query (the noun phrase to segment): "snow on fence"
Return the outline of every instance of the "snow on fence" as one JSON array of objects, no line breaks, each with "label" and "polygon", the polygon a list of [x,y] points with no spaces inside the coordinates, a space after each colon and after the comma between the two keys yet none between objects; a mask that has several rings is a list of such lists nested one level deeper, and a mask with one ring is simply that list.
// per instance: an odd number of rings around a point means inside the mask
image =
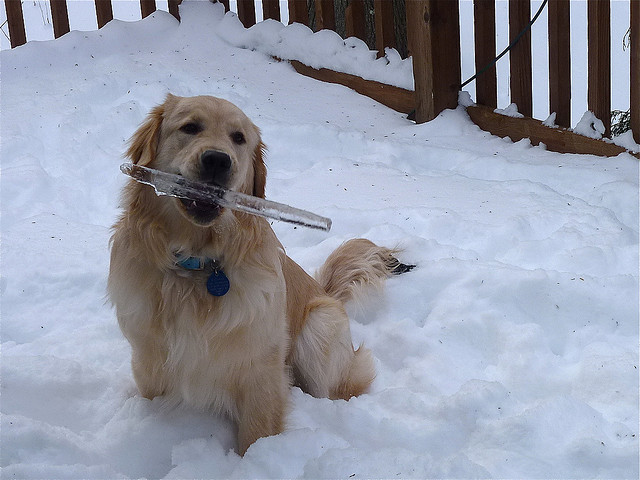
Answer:
[{"label": "snow on fence", "polygon": [[[281,20],[280,8],[286,6],[289,22],[303,23],[314,30],[331,29],[345,36],[356,36],[383,54],[385,47],[392,47],[413,56],[415,92],[371,83],[330,71],[320,72],[300,64],[293,65],[302,73],[346,85],[359,84],[357,90],[401,110],[413,111],[417,122],[430,121],[443,110],[457,106],[461,82],[460,16],[458,1],[444,0],[281,0],[262,0],[263,19]],[[475,79],[477,103],[490,109],[477,108],[468,110],[473,120],[485,130],[510,136],[514,139],[530,137],[533,143],[543,142],[562,151],[576,151],[576,139],[554,134],[560,143],[557,148],[536,123],[512,122],[493,114],[497,101],[496,67],[490,63],[496,56],[495,0],[474,0],[474,34],[476,71],[485,70]],[[610,0],[587,0],[588,41],[588,109],[603,121],[606,137],[611,133],[611,77]],[[570,0],[548,0],[549,95],[550,111],[556,113],[555,123],[561,127],[571,127]],[[526,28],[531,20],[531,1],[509,0],[509,41],[520,37],[510,50],[510,99],[525,117],[533,117],[531,32]],[[635,141],[640,143],[640,0],[630,0],[630,124]],[[27,42],[20,0],[4,0],[12,48]],[[50,0],[55,38],[70,31],[66,0]],[[256,24],[256,0],[236,0],[237,15],[246,28]],[[94,0],[99,29],[113,18],[111,0]],[[156,10],[155,0],[140,0],[142,18]],[[168,11],[179,19],[178,6],[182,0],[168,0]],[[610,149],[593,144],[598,154],[606,154]],[[219,0],[229,11],[230,0]]]}]

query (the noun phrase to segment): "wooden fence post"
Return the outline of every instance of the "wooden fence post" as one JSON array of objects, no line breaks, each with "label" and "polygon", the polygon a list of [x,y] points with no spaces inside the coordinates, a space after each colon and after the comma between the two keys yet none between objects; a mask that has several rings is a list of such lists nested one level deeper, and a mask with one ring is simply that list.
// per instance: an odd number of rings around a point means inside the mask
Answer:
[{"label": "wooden fence post", "polygon": [[549,105],[551,113],[556,112],[555,124],[567,128],[571,127],[571,66],[570,43],[570,0],[549,0],[548,5],[549,77]]},{"label": "wooden fence post", "polygon": [[[393,0],[374,0],[375,39],[379,57],[384,56],[384,51],[385,47],[396,48],[397,46],[396,38],[394,28],[394,19]],[[410,2],[413,0],[407,0]]]},{"label": "wooden fence post", "polygon": [[102,28],[106,24],[113,19],[113,15],[112,6],[111,0],[95,0],[95,5],[97,22],[98,28]]},{"label": "wooden fence post", "polygon": [[350,37],[354,36],[366,42],[365,6],[364,0],[351,0],[351,1],[345,10],[345,27],[346,37]]},{"label": "wooden fence post", "polygon": [[610,0],[588,0],[587,8],[588,34],[588,107],[605,126],[605,136],[610,137],[611,117],[611,85],[610,81],[611,75],[610,52]]},{"label": "wooden fence post", "polygon": [[9,30],[10,44],[11,42],[11,49],[26,43],[26,35],[23,14],[22,5],[20,0],[5,0],[5,8]]},{"label": "wooden fence post", "polygon": [[631,0],[630,10],[630,24],[631,30],[630,43],[630,107],[631,127],[635,142],[640,144],[640,0]]},{"label": "wooden fence post", "polygon": [[237,6],[238,16],[245,28],[249,28],[256,23],[255,6],[253,0],[237,0]]},{"label": "wooden fence post", "polygon": [[495,0],[474,0],[474,29],[475,51],[475,67],[478,74],[475,80],[476,84],[476,99],[477,103],[494,108],[494,110],[497,106],[497,88],[496,69],[495,64],[481,73],[481,70],[496,58]]},{"label": "wooden fence post", "polygon": [[178,21],[180,21],[179,10],[179,5],[181,4],[182,0],[168,0],[168,7],[169,13],[173,15]]},{"label": "wooden fence post", "polygon": [[145,18],[155,12],[156,8],[155,0],[140,0],[141,12],[142,18]]},{"label": "wooden fence post", "polygon": [[416,122],[420,123],[432,120],[445,108],[455,108],[457,104],[461,73],[460,60],[460,38],[458,2],[445,0],[408,0],[406,5],[409,51],[413,58],[416,104]]},{"label": "wooden fence post", "polygon": [[66,0],[50,0],[51,13],[54,33],[54,37],[58,38],[70,31]]},{"label": "wooden fence post", "polygon": [[306,0],[288,0],[289,18],[289,24],[296,22],[309,26],[309,14]]},{"label": "wooden fence post", "polygon": [[281,20],[280,11],[279,0],[262,0],[263,10],[263,19],[273,19],[279,21]]},{"label": "wooden fence post", "polygon": [[416,108],[415,119],[417,123],[423,123],[436,117],[433,101],[433,59],[430,51],[432,42],[432,30],[429,26],[430,19],[429,0],[408,0],[406,4],[408,48],[412,60],[414,77],[415,99]]},{"label": "wooden fence post", "polygon": [[[517,44],[513,46],[509,53],[510,63],[510,81],[511,101],[517,104],[519,112],[528,117],[532,117],[533,112],[532,101],[532,78],[531,55],[531,31],[529,30],[522,35]],[[509,0],[509,37],[511,42],[525,29],[530,20],[530,1],[516,0]]]},{"label": "wooden fence post", "polygon": [[329,29],[335,31],[336,25],[334,0],[315,0],[316,22],[315,20],[316,31],[324,29]]}]

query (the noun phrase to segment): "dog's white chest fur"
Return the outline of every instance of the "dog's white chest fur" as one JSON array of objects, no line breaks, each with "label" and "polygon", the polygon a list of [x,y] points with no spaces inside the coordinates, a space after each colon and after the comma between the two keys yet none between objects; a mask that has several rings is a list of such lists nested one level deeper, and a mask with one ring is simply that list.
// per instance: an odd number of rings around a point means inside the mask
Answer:
[{"label": "dog's white chest fur", "polygon": [[[236,396],[243,374],[253,362],[261,362],[272,353],[276,345],[287,344],[285,285],[281,275],[271,275],[267,278],[250,277],[241,268],[229,273],[231,288],[223,297],[215,297],[208,293],[200,275],[186,276],[182,273],[174,276],[173,281],[165,281],[162,294],[163,298],[183,297],[181,302],[166,302],[174,304],[174,310],[163,316],[167,354],[165,365],[170,382],[167,386],[168,401],[183,402],[196,408],[221,410],[233,418],[237,418]],[[285,352],[281,352],[283,369]]]}]

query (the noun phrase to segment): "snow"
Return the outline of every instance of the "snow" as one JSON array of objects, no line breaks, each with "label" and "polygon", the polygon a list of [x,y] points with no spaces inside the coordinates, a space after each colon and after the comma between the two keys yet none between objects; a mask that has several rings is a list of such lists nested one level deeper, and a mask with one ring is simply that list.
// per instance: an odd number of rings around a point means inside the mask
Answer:
[{"label": "snow", "polygon": [[576,133],[592,138],[597,139],[601,139],[605,131],[605,128],[603,122],[595,116],[593,112],[587,110],[583,115],[579,122],[576,125],[573,130]]},{"label": "snow", "polygon": [[556,128],[558,127],[555,122],[556,122],[556,116],[557,116],[556,112],[553,112],[542,123],[544,125],[551,128]]},{"label": "snow", "polygon": [[613,143],[624,148],[629,151],[633,152],[640,153],[640,145],[634,140],[632,130],[628,130],[622,134],[617,136],[612,139]]},{"label": "snow", "polygon": [[511,117],[516,118],[522,118],[525,116],[519,112],[517,104],[513,103],[512,103],[507,106],[507,107],[503,109],[499,109],[499,108],[494,109],[494,112],[502,115]]},{"label": "snow", "polygon": [[469,92],[465,91],[460,91],[458,95],[458,105],[465,107],[467,107],[475,105],[474,101],[473,101]]},{"label": "snow", "polygon": [[[182,24],[163,11],[133,24],[115,20],[98,32],[73,32],[55,41],[35,42],[1,54],[2,362],[2,478],[571,478],[638,478],[638,303],[638,160],[625,153],[613,158],[558,154],[491,136],[472,125],[461,106],[422,126],[348,89],[299,76],[288,64],[230,43],[221,6],[186,0],[181,7]],[[105,299],[110,227],[116,219],[119,190],[128,179],[118,171],[126,141],[145,115],[168,91],[180,95],[211,94],[236,102],[262,130],[268,153],[267,198],[328,216],[334,221],[330,234],[276,222],[272,225],[292,258],[312,272],[340,242],[360,235],[383,245],[404,247],[401,259],[418,265],[412,272],[389,280],[385,293],[350,308],[354,341],[372,349],[378,374],[370,393],[347,402],[313,398],[293,388],[286,432],[256,442],[242,459],[234,453],[234,428],[226,419],[182,408],[167,410],[160,399],[146,400],[137,395],[129,364],[130,350]]]},{"label": "snow", "polygon": [[384,57],[377,58],[377,51],[370,50],[365,42],[355,37],[351,37],[344,40],[336,33],[330,30],[322,30],[315,33],[307,26],[297,23],[286,26],[274,20],[266,20],[246,29],[235,14],[225,15],[217,34],[231,45],[258,51],[284,60],[297,60],[316,69],[326,68],[329,63],[333,70],[396,86],[410,90],[414,90],[412,63],[411,58],[402,59],[396,49],[386,48]]}]

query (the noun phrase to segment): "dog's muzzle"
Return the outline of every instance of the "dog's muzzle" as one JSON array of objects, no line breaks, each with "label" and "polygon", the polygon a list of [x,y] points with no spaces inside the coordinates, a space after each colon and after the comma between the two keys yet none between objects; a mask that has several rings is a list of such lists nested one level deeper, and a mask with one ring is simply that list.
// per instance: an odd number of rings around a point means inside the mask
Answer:
[{"label": "dog's muzzle", "polygon": [[[222,187],[226,187],[231,175],[232,160],[228,154],[224,152],[215,150],[206,150],[200,157],[200,166],[198,174],[198,181]],[[195,223],[202,225],[208,225],[219,216],[223,209],[221,206],[188,199],[179,199],[186,213]]]},{"label": "dog's muzzle", "polygon": [[215,150],[207,150],[201,155],[200,162],[200,181],[225,187],[230,178],[232,162],[230,156],[226,153]]}]

